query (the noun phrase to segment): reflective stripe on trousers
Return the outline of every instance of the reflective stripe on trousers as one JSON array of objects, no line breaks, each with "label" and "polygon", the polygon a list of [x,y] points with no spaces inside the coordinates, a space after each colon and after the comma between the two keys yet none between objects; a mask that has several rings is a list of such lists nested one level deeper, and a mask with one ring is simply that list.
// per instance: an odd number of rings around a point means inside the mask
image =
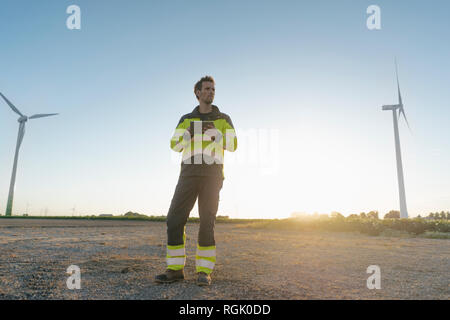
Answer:
[{"label": "reflective stripe on trousers", "polygon": [[185,238],[186,240],[185,233],[183,235],[183,241],[184,243],[182,245],[170,246],[172,245],[167,245],[167,252],[166,256],[167,268],[173,270],[180,270],[184,268],[186,260],[185,246]]},{"label": "reflective stripe on trousers", "polygon": [[196,271],[199,272],[203,272],[207,274],[210,274],[213,270],[215,265],[216,259],[216,246],[212,246],[204,247],[197,245],[196,260]]}]

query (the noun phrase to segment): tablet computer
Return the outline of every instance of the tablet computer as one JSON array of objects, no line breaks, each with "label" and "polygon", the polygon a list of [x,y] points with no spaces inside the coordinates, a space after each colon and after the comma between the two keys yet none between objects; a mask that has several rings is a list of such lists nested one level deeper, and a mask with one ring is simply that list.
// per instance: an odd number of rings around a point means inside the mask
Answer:
[{"label": "tablet computer", "polygon": [[193,135],[194,133],[194,128],[198,126],[198,128],[202,127],[202,132],[198,132],[201,133],[202,133],[204,128],[208,126],[213,127],[214,127],[214,122],[212,121],[191,121],[190,124],[190,130]]}]

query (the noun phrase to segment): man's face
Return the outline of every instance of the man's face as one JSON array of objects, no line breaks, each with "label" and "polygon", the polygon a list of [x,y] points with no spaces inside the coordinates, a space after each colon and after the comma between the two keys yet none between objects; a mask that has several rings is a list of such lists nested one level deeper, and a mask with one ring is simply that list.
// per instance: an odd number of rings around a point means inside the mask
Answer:
[{"label": "man's face", "polygon": [[213,102],[215,94],[215,87],[213,82],[203,82],[202,85],[202,89],[197,91],[198,98],[200,102],[203,102],[207,104],[211,104]]}]

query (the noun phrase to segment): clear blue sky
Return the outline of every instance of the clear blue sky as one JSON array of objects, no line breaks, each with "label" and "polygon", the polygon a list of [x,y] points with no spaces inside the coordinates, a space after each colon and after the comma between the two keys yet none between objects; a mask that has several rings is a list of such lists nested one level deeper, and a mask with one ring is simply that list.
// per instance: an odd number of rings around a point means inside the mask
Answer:
[{"label": "clear blue sky", "polygon": [[[216,79],[216,105],[233,119],[240,144],[235,154],[225,153],[225,178],[218,214],[252,218],[288,217],[291,212],[328,213],[334,210],[346,214],[377,210],[382,214],[399,207],[392,119],[391,112],[381,111],[381,105],[397,102],[393,56],[398,58],[400,82],[411,133],[401,119],[400,133],[409,216],[450,209],[450,125],[449,90],[450,66],[449,21],[450,3],[446,1],[177,1],[22,1],[2,0],[0,14],[0,71],[0,89],[24,114],[59,112],[60,116],[29,121],[20,154],[13,213],[43,214],[46,208],[49,215],[71,214],[74,206],[77,214],[121,214],[130,210],[146,214],[166,215],[177,181],[180,161],[169,147],[169,140],[180,117],[198,105],[192,91],[196,81],[207,73]],[[18,127],[17,116],[0,100],[0,212],[4,215]],[[246,161],[253,146],[247,132],[276,130],[279,135],[279,168],[271,173],[264,172],[261,157],[254,162]],[[366,26],[366,9],[371,3],[381,7],[381,30],[369,31]],[[81,30],[68,30],[66,9],[71,3],[81,7]]]}]

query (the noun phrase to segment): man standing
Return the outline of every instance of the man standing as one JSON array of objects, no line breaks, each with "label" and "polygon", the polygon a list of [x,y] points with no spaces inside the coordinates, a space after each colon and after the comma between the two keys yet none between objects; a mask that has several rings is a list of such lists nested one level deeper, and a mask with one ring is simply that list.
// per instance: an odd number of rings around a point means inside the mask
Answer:
[{"label": "man standing", "polygon": [[198,275],[197,285],[208,285],[212,282],[210,275],[213,271],[216,260],[216,249],[214,235],[214,227],[218,208],[219,194],[224,181],[223,165],[224,149],[233,152],[237,149],[237,139],[231,118],[220,111],[218,107],[212,104],[215,93],[215,83],[213,77],[205,76],[198,81],[194,88],[194,92],[200,104],[192,112],[181,117],[171,141],[171,148],[177,152],[183,152],[180,174],[167,216],[167,254],[166,258],[167,266],[165,273],[156,276],[155,281],[159,283],[169,283],[184,279],[184,268],[186,259],[185,248],[185,226],[191,211],[197,199],[200,222],[196,255],[196,271]]}]

